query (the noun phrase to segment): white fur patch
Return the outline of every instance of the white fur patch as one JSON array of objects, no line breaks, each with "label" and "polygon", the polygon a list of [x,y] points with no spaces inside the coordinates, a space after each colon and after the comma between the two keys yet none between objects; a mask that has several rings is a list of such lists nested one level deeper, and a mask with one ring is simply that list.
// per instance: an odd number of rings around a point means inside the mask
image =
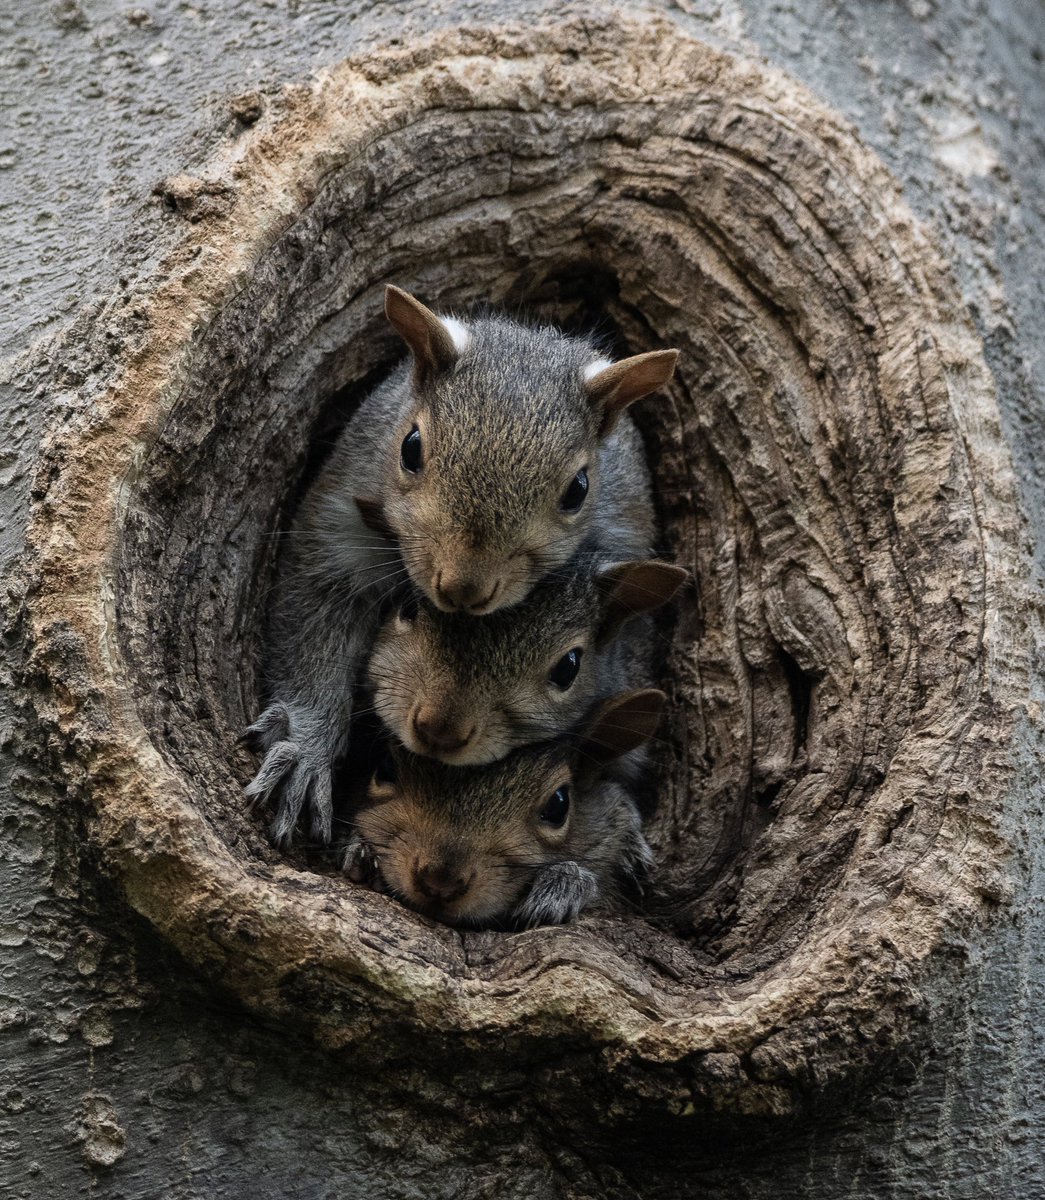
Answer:
[{"label": "white fur patch", "polygon": [[585,383],[589,383],[596,377],[613,364],[609,359],[600,358],[584,367],[582,371],[582,377]]},{"label": "white fur patch", "polygon": [[460,321],[451,317],[441,317],[440,319],[453,341],[458,353],[462,353],[471,345],[472,336],[466,326]]}]

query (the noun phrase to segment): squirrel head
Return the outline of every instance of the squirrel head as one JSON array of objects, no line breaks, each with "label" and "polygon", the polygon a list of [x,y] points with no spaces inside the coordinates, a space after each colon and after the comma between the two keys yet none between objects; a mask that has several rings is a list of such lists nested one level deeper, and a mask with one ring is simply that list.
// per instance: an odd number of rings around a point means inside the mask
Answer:
[{"label": "squirrel head", "polygon": [[503,757],[515,747],[556,737],[573,727],[596,699],[612,690],[614,682],[601,663],[622,623],[669,601],[689,574],[681,567],[650,559],[604,566],[592,554],[581,553],[563,569],[540,581],[520,604],[477,621],[463,614],[442,612],[415,595],[385,619],[367,668],[376,710],[384,723],[408,750],[457,766],[483,764]]},{"label": "squirrel head", "polygon": [[607,763],[648,741],[657,730],[666,698],[661,691],[647,690],[623,694],[601,704],[579,737],[519,749],[506,758],[484,766],[457,768],[414,756],[401,747],[390,745],[355,816],[356,833],[375,851],[381,878],[388,891],[410,907],[450,924],[481,926],[505,921],[529,889],[539,869],[560,861],[576,861],[599,873],[613,873],[623,834],[631,820],[630,801],[619,784],[606,776]]},{"label": "squirrel head", "polygon": [[388,444],[380,501],[381,521],[398,539],[403,560],[415,585],[440,609],[480,615],[520,602],[537,579],[570,558],[590,529],[599,487],[599,447],[630,404],[665,384],[674,372],[677,351],[655,351],[614,363],[601,356],[592,343],[549,327],[533,328],[499,316],[465,321],[436,315],[408,293],[389,285],[385,300],[385,314],[410,348],[413,361],[410,402]]}]

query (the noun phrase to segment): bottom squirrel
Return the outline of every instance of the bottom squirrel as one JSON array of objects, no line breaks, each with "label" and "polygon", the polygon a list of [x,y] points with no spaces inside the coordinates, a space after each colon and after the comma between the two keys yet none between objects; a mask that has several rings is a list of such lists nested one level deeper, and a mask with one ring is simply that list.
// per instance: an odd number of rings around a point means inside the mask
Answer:
[{"label": "bottom squirrel", "polygon": [[455,926],[524,928],[566,922],[625,882],[642,879],[653,862],[632,794],[607,768],[611,762],[651,740],[667,701],[664,693],[651,689],[622,694],[601,704],[583,731],[575,737],[521,748],[495,763],[473,767],[449,766],[390,745],[353,817],[354,831],[342,848],[342,869],[355,881],[368,883],[426,915]]}]

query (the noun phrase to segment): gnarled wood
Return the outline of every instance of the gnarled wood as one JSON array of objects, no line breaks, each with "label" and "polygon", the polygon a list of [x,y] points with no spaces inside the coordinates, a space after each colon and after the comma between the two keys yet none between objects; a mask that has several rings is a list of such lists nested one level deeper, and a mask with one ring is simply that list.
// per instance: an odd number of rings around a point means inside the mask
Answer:
[{"label": "gnarled wood", "polygon": [[[348,61],[267,115],[196,181],[170,183],[186,236],[157,279],[147,325],[110,393],[54,430],[33,523],[31,605],[41,714],[65,740],[67,783],[92,806],[91,834],[134,905],[209,974],[267,1015],[309,1025],[332,1046],[403,1037],[417,1058],[480,1052],[491,1078],[569,1050],[572,1074],[617,1097],[610,1121],[642,1109],[788,1111],[805,1090],[845,1075],[903,1038],[934,956],[953,931],[1001,898],[999,811],[1009,774],[1005,742],[1027,667],[1010,624],[1024,569],[990,381],[950,280],[882,167],[845,125],[790,79],[683,38],[666,22],[612,28],[574,22],[539,30],[458,31]],[[308,458],[364,386],[399,353],[380,310],[384,282],[397,281],[438,306],[524,302],[565,322],[599,316],[632,353],[677,344],[683,351],[670,399],[642,409],[670,548],[699,580],[674,629],[669,666],[677,713],[652,837],[662,866],[644,910],[515,935],[452,932],[317,867],[276,855],[240,795],[252,768],[233,742],[257,707],[255,667],[277,528]]]}]

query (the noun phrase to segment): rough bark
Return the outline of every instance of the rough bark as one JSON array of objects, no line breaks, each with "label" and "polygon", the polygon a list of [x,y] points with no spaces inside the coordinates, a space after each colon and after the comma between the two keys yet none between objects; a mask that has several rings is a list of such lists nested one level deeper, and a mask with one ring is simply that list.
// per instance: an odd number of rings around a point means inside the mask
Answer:
[{"label": "rough bark", "polygon": [[[926,1050],[960,1042],[964,936],[991,946],[1004,978],[1004,923],[985,921],[1024,866],[1004,859],[1020,772],[1034,771],[1034,743],[1014,727],[1039,617],[1027,599],[1007,450],[977,340],[938,255],[854,131],[786,76],[665,37],[546,21],[543,31],[427,37],[335,67],[316,85],[234,103],[217,154],[168,174],[157,190],[155,240],[126,245],[127,283],[58,342],[17,364],[57,414],[37,474],[23,626],[33,655],[25,677],[50,743],[44,770],[27,760],[21,789],[45,807],[60,797],[65,890],[79,876],[82,978],[97,972],[98,928],[191,1005],[212,1005],[229,987],[274,1026],[238,1037],[223,1067],[192,1054],[153,1091],[160,1110],[196,1108],[224,1124],[200,1138],[199,1189],[242,1194],[243,1176],[220,1159],[251,1141],[242,1119],[287,1120],[286,1087],[304,1112],[337,1111],[361,1168],[320,1146],[259,1184],[265,1195],[323,1195],[332,1174],[356,1190],[372,1175],[397,1194],[689,1194],[698,1178],[715,1194],[938,1194],[938,1173],[867,1154],[880,1129],[954,1077],[986,1076],[991,1048],[977,1044],[975,1070],[935,1072]],[[237,797],[248,763],[229,764],[228,746],[254,702],[252,671],[276,525],[316,445],[395,350],[379,324],[378,291],[392,277],[445,304],[487,295],[530,303],[564,321],[602,317],[624,347],[683,343],[688,362],[670,405],[644,412],[670,543],[696,570],[701,587],[675,629],[669,669],[679,704],[655,827],[661,884],[643,912],[515,938],[449,934],[351,889],[311,859],[274,856]],[[102,1173],[164,1123],[86,1081],[62,1134]],[[87,1044],[106,1046],[119,996],[68,997],[34,1029],[43,1043],[59,1036],[63,1002]],[[97,866],[198,968],[190,985],[104,885],[98,902],[82,892]],[[1037,1170],[1015,1140],[995,1149],[1010,1183]],[[947,1151],[954,1193],[992,1169]],[[378,1114],[412,1114],[406,1154],[423,1176],[412,1182],[396,1155],[405,1138]],[[205,1016],[197,1047],[243,1020],[219,1010]],[[299,1048],[293,1030],[302,1023],[348,1054]],[[811,1135],[779,1117],[801,1102],[815,1114]],[[857,1099],[861,1068],[899,1067]],[[802,1183],[805,1156],[845,1175]],[[322,1080],[349,1068],[360,1100]],[[980,1125],[952,1103],[943,1130]],[[136,1165],[123,1186],[148,1195],[148,1169]],[[233,1103],[206,1093],[208,1079],[223,1080]],[[5,1023],[33,1022],[12,1001]],[[717,1147],[701,1141],[717,1112]],[[691,1182],[665,1171],[664,1151]]]},{"label": "rough bark", "polygon": [[[571,22],[538,30],[456,31],[348,60],[235,139],[196,175],[164,180],[158,194],[186,230],[145,300],[107,390],[85,384],[46,448],[28,542],[32,682],[41,718],[68,744],[61,764],[73,799],[93,806],[87,830],[134,905],[204,971],[265,1015],[312,1026],[328,1045],[409,1036],[419,1059],[449,1036],[483,1057],[492,1078],[558,1045],[589,1048],[585,1071],[613,1073],[619,1110],[789,1112],[803,1095],[899,1045],[939,947],[1001,897],[1004,847],[995,812],[1010,780],[1004,748],[1028,675],[1012,616],[1029,566],[1018,557],[1016,509],[988,375],[954,287],[884,169],[845,125],[790,79],[690,40],[669,24]],[[378,299],[392,279],[448,308],[485,299],[604,319],[632,352],[670,343],[683,349],[673,401],[645,408],[666,534],[679,561],[694,568],[700,598],[684,606],[669,663],[679,718],[653,835],[662,861],[654,894],[635,914],[516,935],[448,931],[338,877],[275,855],[243,803],[231,747],[259,703],[251,669],[272,569],[271,534],[329,409],[390,361]]]}]

